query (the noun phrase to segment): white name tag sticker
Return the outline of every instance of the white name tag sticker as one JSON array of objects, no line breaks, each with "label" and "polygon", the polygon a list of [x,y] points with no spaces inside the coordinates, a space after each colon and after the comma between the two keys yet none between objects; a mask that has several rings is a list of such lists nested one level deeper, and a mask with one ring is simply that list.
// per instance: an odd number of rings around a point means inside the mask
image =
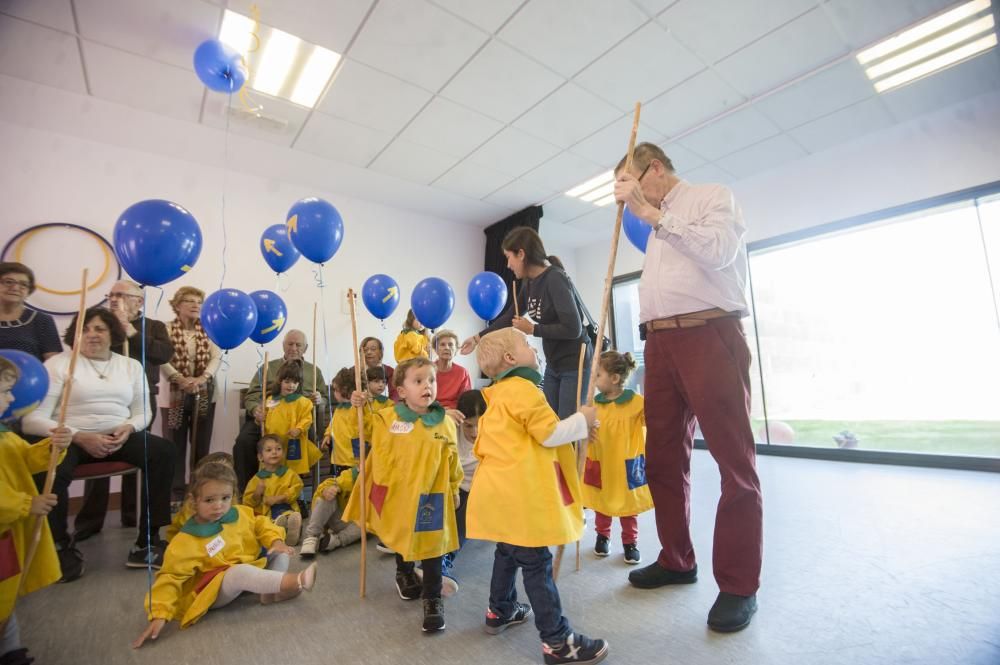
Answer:
[{"label": "white name tag sticker", "polygon": [[222,550],[225,545],[225,541],[220,534],[206,545],[206,549],[208,556],[212,557]]},{"label": "white name tag sticker", "polygon": [[390,426],[390,433],[397,434],[408,434],[414,430],[414,423],[398,420]]}]

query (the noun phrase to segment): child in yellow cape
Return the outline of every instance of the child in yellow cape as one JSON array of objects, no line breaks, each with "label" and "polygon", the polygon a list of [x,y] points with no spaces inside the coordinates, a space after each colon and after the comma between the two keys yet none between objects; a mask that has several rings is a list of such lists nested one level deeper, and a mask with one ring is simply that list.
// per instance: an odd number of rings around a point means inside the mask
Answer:
[{"label": "child in yellow cape", "polygon": [[270,388],[265,423],[262,431],[267,434],[277,435],[284,445],[286,466],[296,474],[307,474],[321,456],[320,450],[308,437],[308,431],[313,422],[313,402],[300,393],[303,378],[302,361],[292,360],[283,364],[279,369],[274,382]]},{"label": "child in yellow cape", "polygon": [[[369,502],[367,511],[368,525],[359,525],[376,533],[383,542],[396,553],[396,589],[403,600],[423,599],[423,631],[437,631],[446,628],[442,599],[442,556],[456,549],[458,540],[455,513],[463,473],[458,459],[456,426],[437,402],[434,365],[422,356],[399,364],[394,373],[394,382],[401,401],[392,408],[374,413],[371,451],[366,458],[366,486],[356,484],[345,512],[345,519],[360,521],[360,492],[366,492]],[[364,407],[367,398],[365,393],[353,392],[351,399],[355,407]],[[422,582],[416,575],[414,561],[422,561]]]},{"label": "child in yellow cape", "polygon": [[415,314],[411,308],[407,313],[403,328],[394,343],[394,354],[397,365],[416,357],[429,358],[429,343],[428,332],[421,322],[417,319]]},{"label": "child in yellow cape", "polygon": [[621,354],[615,350],[601,353],[595,378],[595,384],[600,393],[596,396],[597,418],[600,423],[588,446],[583,481],[583,503],[595,511],[597,536],[594,551],[597,556],[608,557],[612,517],[616,516],[620,519],[625,562],[634,565],[640,563],[641,557],[637,547],[638,531],[637,514],[652,509],[653,504],[645,473],[645,426],[643,397],[630,390],[624,390],[624,385],[636,364],[630,353]]},{"label": "child in yellow cape", "polygon": [[[587,406],[561,422],[538,388],[540,377],[537,358],[524,333],[514,328],[505,328],[483,336],[476,350],[480,369],[495,382],[482,391],[487,408],[479,420],[474,454],[481,460],[472,481],[466,518],[467,538],[497,541],[485,627],[486,633],[497,634],[528,619],[534,612],[545,663],[597,663],[609,653],[606,641],[591,639],[573,630],[562,612],[560,597],[554,581],[549,546],[570,543],[581,537],[583,517],[574,450],[568,443],[586,438],[595,420],[595,407]],[[531,605],[516,601],[515,578],[518,567],[523,569],[523,582]]]},{"label": "child in yellow cape", "polygon": [[[167,528],[165,535],[165,539],[168,543],[175,536],[189,519],[194,516],[195,511],[189,495],[182,504],[181,509],[175,513],[171,523]],[[195,475],[205,465],[211,463],[221,463],[235,469],[235,463],[233,455],[229,453],[219,451],[210,453],[202,458],[196,463],[194,471]],[[240,503],[234,496],[234,504]]]},{"label": "child in yellow cape", "polygon": [[243,503],[253,509],[254,514],[269,517],[277,526],[286,529],[285,542],[290,546],[297,545],[301,532],[302,522],[298,500],[303,488],[303,482],[299,476],[282,463],[284,454],[280,439],[276,435],[266,434],[257,442],[258,456],[261,468],[248,482],[243,497]]},{"label": "child in yellow cape", "polygon": [[[288,573],[289,555],[295,551],[283,541],[284,531],[265,516],[255,515],[248,506],[232,506],[232,499],[237,489],[236,473],[225,464],[213,463],[204,466],[196,475],[188,491],[196,512],[167,547],[163,563],[145,603],[149,624],[131,646],[139,649],[147,639],[157,640],[167,621],[178,620],[183,629],[198,621],[206,612],[229,604],[244,592],[259,593],[262,605],[287,600],[313,588],[316,575],[315,563],[298,573]],[[261,547],[268,549],[266,557],[261,556]]]},{"label": "child in yellow cape", "polygon": [[357,468],[346,468],[338,475],[328,478],[319,484],[314,493],[309,520],[305,528],[300,555],[304,559],[313,558],[317,552],[327,553],[335,549],[349,545],[360,540],[361,532],[357,524],[343,521],[343,513],[358,475]]},{"label": "child in yellow cape", "polygon": [[367,382],[367,390],[371,399],[370,402],[372,409],[376,411],[394,406],[394,401],[384,394],[387,384],[386,374],[383,366],[367,368],[365,375]]},{"label": "child in yellow cape", "polygon": [[[31,474],[43,473],[47,470],[52,447],[64,452],[71,442],[71,431],[67,427],[53,429],[51,438],[32,445],[0,424],[0,662],[30,662],[26,647],[21,646],[19,630],[14,608],[17,596],[27,594],[57,582],[62,575],[46,516],[58,502],[54,493],[39,495]],[[12,390],[19,377],[17,365],[0,355],[0,414],[4,413],[14,400]],[[29,571],[24,571],[24,558],[29,548],[35,519],[42,522],[41,539]]]}]

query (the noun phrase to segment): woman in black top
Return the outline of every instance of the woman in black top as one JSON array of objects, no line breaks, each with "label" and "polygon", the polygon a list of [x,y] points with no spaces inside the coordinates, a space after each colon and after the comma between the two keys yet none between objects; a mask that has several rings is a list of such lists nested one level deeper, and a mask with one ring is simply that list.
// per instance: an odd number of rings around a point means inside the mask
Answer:
[{"label": "woman in black top", "polygon": [[26,305],[26,298],[35,291],[35,279],[33,271],[25,265],[17,262],[2,262],[0,266],[0,348],[16,349],[30,354],[43,361],[61,352],[62,346],[54,320],[50,315],[32,309]]},{"label": "woman in black top", "polygon": [[567,417],[576,411],[576,394],[579,356],[581,344],[587,345],[583,383],[586,387],[593,349],[583,325],[579,306],[569,279],[556,257],[546,255],[542,241],[537,232],[527,227],[518,227],[508,233],[502,244],[508,267],[524,285],[518,291],[518,309],[522,316],[514,316],[513,303],[488,327],[464,342],[461,349],[463,354],[471,353],[482,335],[511,325],[526,334],[542,338],[545,366],[543,388],[546,399],[561,419]]}]

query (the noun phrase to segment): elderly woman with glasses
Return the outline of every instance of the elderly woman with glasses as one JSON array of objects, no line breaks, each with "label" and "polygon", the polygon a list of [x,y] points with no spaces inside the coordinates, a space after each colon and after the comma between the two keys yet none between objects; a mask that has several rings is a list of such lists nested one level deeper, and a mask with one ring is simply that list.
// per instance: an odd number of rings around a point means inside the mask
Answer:
[{"label": "elderly woman with glasses", "polygon": [[[205,296],[204,292],[194,287],[184,286],[177,290],[170,302],[177,317],[167,325],[168,335],[173,345],[174,352],[171,361],[161,367],[161,389],[157,398],[162,412],[164,436],[174,442],[177,453],[173,485],[174,501],[183,500],[186,488],[185,471],[209,452],[213,428],[216,394],[214,387],[214,377],[221,364],[221,350],[210,341],[200,322],[200,312]],[[191,442],[191,461],[186,464],[189,438]]]},{"label": "elderly woman with glasses", "polygon": [[26,298],[35,291],[35,279],[33,271],[25,265],[17,262],[1,262],[0,267],[0,348],[14,349],[28,353],[43,361],[62,352],[62,346],[54,320],[50,315],[35,310],[26,305]]}]

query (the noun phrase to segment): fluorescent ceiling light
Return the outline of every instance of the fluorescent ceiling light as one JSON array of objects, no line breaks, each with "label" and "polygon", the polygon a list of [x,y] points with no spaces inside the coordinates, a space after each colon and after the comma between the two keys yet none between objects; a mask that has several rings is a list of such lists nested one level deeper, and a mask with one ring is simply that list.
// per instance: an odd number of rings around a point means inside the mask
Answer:
[{"label": "fluorescent ceiling light", "polygon": [[614,180],[614,171],[608,171],[590,179],[566,192],[566,195],[572,197],[578,197],[610,181]]},{"label": "fluorescent ceiling light", "polygon": [[969,39],[988,31],[994,27],[994,17],[990,14],[973,22],[955,29],[938,37],[907,50],[897,55],[884,60],[866,70],[868,77],[873,80],[948,49]]},{"label": "fluorescent ceiling light", "polygon": [[329,80],[341,56],[334,52],[324,48],[316,46],[298,78],[290,98],[292,102],[308,107],[313,107]]},{"label": "fluorescent ceiling light", "polygon": [[971,57],[997,45],[997,37],[994,33],[947,52],[875,83],[875,89],[880,93],[890,89],[895,88]]},{"label": "fluorescent ceiling light", "polygon": [[596,205],[602,207],[614,202],[615,198],[613,194],[610,195],[592,202]]},{"label": "fluorescent ceiling light", "polygon": [[592,190],[580,196],[579,195],[580,200],[587,202],[593,202],[606,196],[613,193],[615,182],[611,181]]},{"label": "fluorescent ceiling light", "polygon": [[274,96],[281,90],[295,60],[301,41],[298,37],[273,28],[265,46],[252,86],[259,91]]},{"label": "fluorescent ceiling light", "polygon": [[973,0],[917,25],[893,37],[887,39],[857,54],[857,58],[860,64],[865,64],[908,46],[953,25],[990,7],[990,0]]},{"label": "fluorescent ceiling light", "polygon": [[219,40],[234,49],[246,58],[252,44],[254,27],[254,21],[250,18],[227,9],[224,13],[224,17],[219,36]]}]

